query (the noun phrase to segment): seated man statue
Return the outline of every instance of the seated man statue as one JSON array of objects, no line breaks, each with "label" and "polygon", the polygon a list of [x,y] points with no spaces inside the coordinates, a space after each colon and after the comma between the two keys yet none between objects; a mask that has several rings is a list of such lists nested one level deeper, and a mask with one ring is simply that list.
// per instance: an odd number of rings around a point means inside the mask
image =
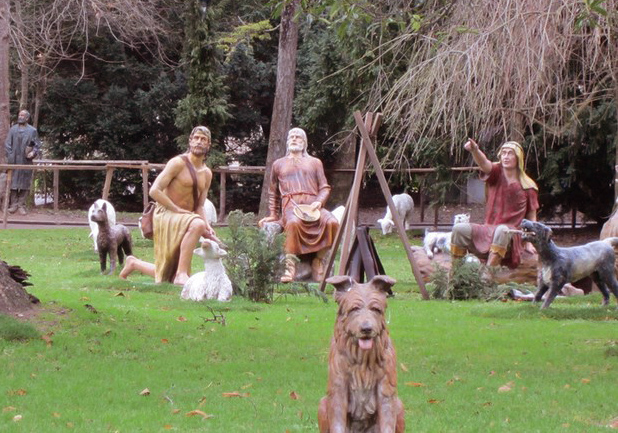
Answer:
[{"label": "seated man statue", "polygon": [[[520,235],[513,235],[512,229],[517,229],[524,218],[535,222],[538,207],[538,186],[524,171],[524,153],[520,144],[513,141],[505,142],[498,151],[499,162],[492,163],[480,149],[475,140],[469,139],[464,145],[464,149],[470,152],[482,173],[482,178],[486,183],[486,204],[484,224],[462,223],[454,225],[451,237],[451,250],[453,259],[463,257],[468,251],[481,258],[487,257],[487,266],[505,265],[515,269],[519,264],[524,246]],[[535,255],[535,248],[528,241],[524,248]]]},{"label": "seated man statue", "polygon": [[[293,281],[296,273],[296,261],[294,256],[315,253],[312,263],[312,276],[314,280],[322,280],[324,273],[324,259],[333,243],[339,224],[336,218],[323,207],[329,196],[331,189],[327,182],[322,163],[319,159],[307,154],[307,137],[305,131],[299,128],[294,128],[289,131],[287,139],[287,152],[285,156],[276,160],[272,166],[269,188],[269,215],[258,222],[260,227],[267,222],[278,222],[282,226],[286,236],[284,248],[286,253],[286,270],[281,279],[282,283]],[[304,217],[307,212],[299,212],[299,205],[309,205],[308,212],[320,216],[314,221],[309,221]]]}]

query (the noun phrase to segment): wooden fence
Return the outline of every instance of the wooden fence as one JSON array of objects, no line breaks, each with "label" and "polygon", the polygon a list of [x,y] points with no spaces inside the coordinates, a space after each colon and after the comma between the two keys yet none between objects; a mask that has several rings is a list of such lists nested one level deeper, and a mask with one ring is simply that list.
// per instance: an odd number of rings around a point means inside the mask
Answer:
[{"label": "wooden fence", "polygon": [[[93,170],[106,172],[101,198],[108,199],[115,169],[131,169],[140,170],[142,175],[142,195],[144,208],[149,202],[149,189],[148,174],[150,170],[162,170],[166,164],[153,164],[148,161],[136,160],[84,160],[79,161],[47,160],[34,160],[34,165],[0,164],[0,171],[7,170],[7,182],[5,188],[5,199],[3,207],[3,228],[7,228],[8,214],[8,200],[13,169],[25,169],[37,171],[53,171],[53,184],[52,191],[54,213],[59,211],[59,172],[67,170]],[[213,169],[213,175],[220,175],[220,188],[219,215],[226,215],[226,185],[228,175],[239,175],[258,174],[263,175],[265,171],[265,166],[223,166]],[[406,172],[413,174],[427,174],[437,171],[432,168],[418,168],[416,169],[407,169]],[[452,171],[460,172],[478,170],[474,167],[453,167]],[[425,204],[421,196],[420,205],[421,221],[424,220]],[[355,169],[339,169],[327,170],[331,172],[354,173]],[[438,216],[438,209],[437,205],[434,209],[434,226],[437,226]],[[392,169],[384,169],[388,174],[396,171]]]}]

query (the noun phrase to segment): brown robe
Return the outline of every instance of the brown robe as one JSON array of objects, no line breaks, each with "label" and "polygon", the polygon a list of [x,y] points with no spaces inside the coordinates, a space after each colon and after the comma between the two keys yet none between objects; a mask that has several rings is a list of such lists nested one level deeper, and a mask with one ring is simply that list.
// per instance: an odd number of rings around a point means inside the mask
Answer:
[{"label": "brown robe", "polygon": [[278,219],[286,234],[285,252],[296,255],[317,252],[332,245],[339,225],[337,220],[332,214],[322,207],[319,220],[312,222],[301,221],[294,213],[294,206],[293,201],[299,204],[310,204],[316,201],[320,201],[324,207],[330,193],[330,189],[325,176],[322,162],[314,157],[305,155],[299,158],[288,156],[278,159],[273,163],[269,190],[269,209],[270,215]]},{"label": "brown robe", "polygon": [[[495,229],[497,225],[504,224],[512,228],[518,228],[530,209],[538,210],[538,192],[534,188],[524,189],[519,181],[510,183],[503,174],[500,163],[494,163],[491,172],[485,177],[487,198],[484,224],[472,224],[472,238],[475,248],[482,253],[488,253],[492,242]],[[511,242],[511,247],[502,264],[513,268],[519,265],[523,248],[523,243],[520,235],[514,235]]]}]

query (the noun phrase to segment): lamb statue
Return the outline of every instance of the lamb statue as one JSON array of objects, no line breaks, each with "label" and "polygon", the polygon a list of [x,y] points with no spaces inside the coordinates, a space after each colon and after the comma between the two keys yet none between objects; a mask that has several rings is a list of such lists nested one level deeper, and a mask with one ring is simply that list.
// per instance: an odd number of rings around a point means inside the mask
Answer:
[{"label": "lamb statue", "polygon": [[226,273],[225,267],[222,262],[222,257],[226,256],[227,252],[221,248],[217,242],[209,239],[204,239],[200,248],[196,248],[193,253],[198,256],[202,257],[204,261],[204,271],[199,272],[191,276],[184,285],[181,294],[181,298],[190,300],[199,301],[210,299],[215,299],[221,301],[229,301],[232,296],[232,284]]},{"label": "lamb statue", "polygon": [[[423,242],[423,247],[429,259],[432,259],[434,255],[440,252],[450,253],[451,235],[452,232],[431,232],[426,230]],[[464,223],[469,223],[470,219],[470,214],[455,214],[453,224]]]},{"label": "lamb statue", "polygon": [[[393,195],[392,198],[398,215],[401,219],[404,225],[404,229],[408,230],[411,224],[414,207],[414,202],[411,196],[405,193]],[[392,214],[389,206],[387,206],[385,216],[381,219],[376,220],[381,227],[383,235],[391,233],[395,224],[392,218]]]}]

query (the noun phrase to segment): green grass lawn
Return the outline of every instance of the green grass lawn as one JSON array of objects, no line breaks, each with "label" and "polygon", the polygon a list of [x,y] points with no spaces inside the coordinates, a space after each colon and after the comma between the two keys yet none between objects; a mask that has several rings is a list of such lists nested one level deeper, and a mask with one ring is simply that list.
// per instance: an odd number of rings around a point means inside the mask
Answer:
[{"label": "green grass lawn", "polygon": [[[0,338],[0,432],[165,432],[283,432],[317,431],[317,406],[326,389],[328,347],[337,310],[328,286],[329,302],[305,292],[295,295],[278,292],[272,304],[255,304],[236,297],[230,303],[184,301],[179,298],[180,288],[168,284],[156,285],[147,277],[135,275],[127,281],[99,274],[99,264],[86,229],[0,230],[0,259],[31,272],[29,292],[40,298],[44,308],[35,323],[41,337],[18,341]],[[618,422],[618,312],[613,297],[611,307],[600,307],[601,295],[556,300],[546,312],[529,303],[422,301],[401,244],[396,235],[383,236],[373,229],[371,233],[387,274],[398,280],[386,314],[398,356],[399,394],[406,407],[407,432],[602,432]],[[152,243],[132,231],[136,256],[152,260]],[[0,320],[0,331],[14,323]],[[201,260],[194,260],[194,271],[199,270]],[[226,229],[216,229],[224,240]]]}]

